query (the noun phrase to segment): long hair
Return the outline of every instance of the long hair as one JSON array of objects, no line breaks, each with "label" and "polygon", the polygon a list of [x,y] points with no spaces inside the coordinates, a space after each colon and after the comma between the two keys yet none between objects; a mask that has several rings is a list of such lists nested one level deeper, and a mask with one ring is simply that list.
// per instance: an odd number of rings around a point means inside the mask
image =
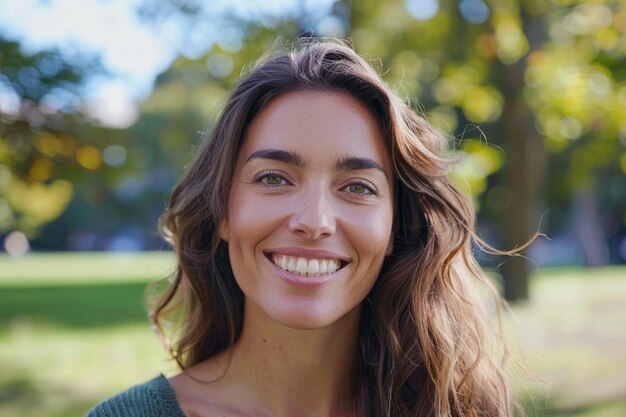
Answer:
[{"label": "long hair", "polygon": [[[287,52],[265,58],[243,77],[234,88],[212,132],[205,136],[193,160],[173,192],[167,209],[161,219],[161,230],[174,247],[178,261],[177,270],[166,289],[152,305],[151,320],[161,335],[167,317],[176,316],[179,326],[169,350],[183,370],[234,345],[242,331],[243,294],[235,282],[228,258],[226,243],[219,238],[218,227],[227,212],[228,198],[237,155],[250,122],[277,96],[297,90],[341,92],[349,94],[363,104],[377,119],[393,162],[395,178],[394,250],[387,258],[374,287],[363,303],[360,333],[360,354],[356,371],[357,409],[362,416],[511,416],[508,383],[498,355],[491,352],[492,346],[502,346],[503,340],[484,323],[487,316],[479,290],[487,282],[472,253],[472,244],[480,241],[474,231],[474,212],[470,203],[447,178],[453,162],[445,155],[446,141],[429,127],[428,123],[387,87],[373,67],[348,46],[338,41],[309,41],[298,43]],[[495,335],[496,344],[489,345],[490,335]]]}]

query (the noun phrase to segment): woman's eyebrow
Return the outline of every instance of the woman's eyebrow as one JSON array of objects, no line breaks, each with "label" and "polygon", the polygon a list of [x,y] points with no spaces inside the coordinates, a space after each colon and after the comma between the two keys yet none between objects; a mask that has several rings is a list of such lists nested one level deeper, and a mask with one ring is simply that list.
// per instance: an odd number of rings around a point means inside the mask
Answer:
[{"label": "woman's eyebrow", "polygon": [[262,149],[252,153],[246,158],[245,163],[247,163],[255,159],[268,159],[286,163],[292,165],[303,168],[305,166],[304,162],[300,156],[293,151],[289,151],[277,149]]},{"label": "woman's eyebrow", "polygon": [[387,173],[384,169],[380,164],[373,160],[368,158],[352,157],[345,157],[338,160],[335,165],[335,169],[338,170],[350,171],[355,170],[363,170],[374,169],[379,171],[383,173],[387,178]]}]

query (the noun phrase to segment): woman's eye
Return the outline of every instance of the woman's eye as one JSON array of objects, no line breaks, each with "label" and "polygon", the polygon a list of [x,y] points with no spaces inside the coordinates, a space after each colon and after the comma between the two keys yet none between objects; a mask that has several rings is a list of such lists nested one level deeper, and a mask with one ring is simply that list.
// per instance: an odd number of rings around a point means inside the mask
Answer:
[{"label": "woman's eye", "polygon": [[362,183],[355,183],[348,185],[346,188],[348,192],[355,194],[365,195],[372,194],[376,194],[373,187],[370,186]]},{"label": "woman's eye", "polygon": [[269,173],[271,174],[266,174],[258,178],[258,181],[266,185],[271,186],[278,186],[287,184],[286,180],[280,175],[278,174]]},{"label": "woman's eye", "polygon": [[358,184],[354,184],[356,185],[350,185],[349,188],[350,192],[359,194],[363,194],[368,192],[369,191],[365,186]]}]

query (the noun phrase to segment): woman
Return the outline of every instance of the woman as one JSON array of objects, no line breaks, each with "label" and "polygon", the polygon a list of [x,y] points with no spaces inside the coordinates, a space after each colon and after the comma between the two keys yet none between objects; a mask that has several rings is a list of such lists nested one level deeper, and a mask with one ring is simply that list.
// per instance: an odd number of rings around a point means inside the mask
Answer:
[{"label": "woman", "polygon": [[477,292],[486,282],[472,255],[471,244],[478,241],[473,230],[473,213],[470,203],[446,178],[452,162],[444,156],[446,141],[389,89],[371,66],[348,47],[339,42],[309,41],[260,63],[234,87],[218,122],[173,193],[161,225],[177,254],[178,268],[173,281],[153,306],[150,317],[161,334],[166,317],[175,316],[178,324],[170,350],[183,371],[169,380],[162,376],[101,403],[89,415],[254,416],[510,416],[508,384],[499,360],[484,348],[490,333],[483,323],[486,316]]}]

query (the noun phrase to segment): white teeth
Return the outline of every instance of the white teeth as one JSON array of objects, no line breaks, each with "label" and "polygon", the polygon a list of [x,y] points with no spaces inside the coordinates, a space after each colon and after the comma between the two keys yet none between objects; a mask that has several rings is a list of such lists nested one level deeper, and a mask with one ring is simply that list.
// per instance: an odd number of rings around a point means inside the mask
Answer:
[{"label": "white teeth", "polygon": [[283,269],[287,269],[288,264],[286,259],[285,256],[279,256],[278,259],[279,260],[278,262],[274,261],[275,263]]},{"label": "white teeth", "polygon": [[303,276],[316,276],[328,274],[336,272],[340,265],[339,260],[325,259],[307,259],[300,257],[299,258],[283,255],[273,255],[271,257],[273,262],[281,269],[296,273]]},{"label": "white teeth", "polygon": [[319,262],[315,259],[313,259],[308,262],[308,271],[307,271],[309,275],[315,274],[319,274]]},{"label": "white teeth", "polygon": [[303,258],[298,258],[296,267],[296,271],[301,274],[307,274],[307,263],[305,259]]}]

